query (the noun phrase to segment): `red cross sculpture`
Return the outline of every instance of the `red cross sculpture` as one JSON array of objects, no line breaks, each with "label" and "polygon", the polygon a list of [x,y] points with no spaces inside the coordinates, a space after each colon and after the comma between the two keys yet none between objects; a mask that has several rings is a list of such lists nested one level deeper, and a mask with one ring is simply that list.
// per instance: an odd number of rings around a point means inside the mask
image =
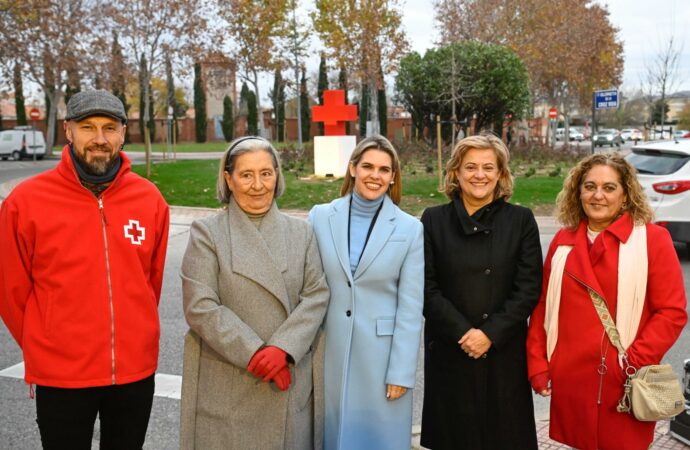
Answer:
[{"label": "red cross sculpture", "polygon": [[128,225],[124,225],[124,236],[129,239],[133,245],[141,245],[141,243],[145,238],[145,227],[141,227],[138,220],[134,220],[130,219]]},{"label": "red cross sculpture", "polygon": [[358,119],[357,105],[345,105],[345,90],[326,90],[323,94],[323,105],[317,105],[312,107],[312,121],[324,123],[324,135],[329,136],[341,136],[346,135],[346,122]]}]

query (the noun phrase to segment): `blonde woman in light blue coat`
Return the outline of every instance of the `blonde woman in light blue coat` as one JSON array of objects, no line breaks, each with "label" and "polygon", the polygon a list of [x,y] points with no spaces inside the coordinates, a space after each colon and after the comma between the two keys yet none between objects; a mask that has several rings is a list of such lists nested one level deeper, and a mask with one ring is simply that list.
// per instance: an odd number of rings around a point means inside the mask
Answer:
[{"label": "blonde woman in light blue coat", "polygon": [[391,143],[382,136],[373,136],[365,139],[354,149],[341,191],[341,197],[328,204],[315,206],[309,216],[316,235],[331,296],[325,323],[325,361],[324,365],[325,409],[324,450],[399,450],[411,448],[412,397],[422,325],[424,270],[423,229],[420,222],[397,207],[402,191],[399,159]]}]

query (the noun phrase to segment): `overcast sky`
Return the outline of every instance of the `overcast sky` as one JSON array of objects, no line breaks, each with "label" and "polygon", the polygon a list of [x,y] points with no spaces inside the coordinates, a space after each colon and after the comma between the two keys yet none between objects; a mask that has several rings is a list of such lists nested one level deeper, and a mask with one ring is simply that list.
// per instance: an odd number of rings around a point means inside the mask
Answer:
[{"label": "overcast sky", "polygon": [[[612,24],[619,29],[618,36],[622,40],[624,48],[625,65],[622,90],[633,90],[639,87],[644,76],[646,64],[650,62],[673,34],[682,48],[677,77],[677,90],[690,90],[690,0],[597,0],[598,4],[607,4]],[[431,0],[406,0],[403,23],[413,50],[422,54],[438,40],[439,36],[435,29],[434,12]]]}]

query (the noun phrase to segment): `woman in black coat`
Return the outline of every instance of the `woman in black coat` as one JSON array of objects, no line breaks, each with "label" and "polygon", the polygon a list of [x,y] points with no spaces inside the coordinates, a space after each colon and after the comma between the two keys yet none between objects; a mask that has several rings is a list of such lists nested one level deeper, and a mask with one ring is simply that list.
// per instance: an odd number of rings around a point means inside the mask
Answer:
[{"label": "woman in black coat", "polygon": [[509,152],[503,142],[492,134],[467,137],[457,143],[448,165],[444,191],[451,201],[447,204],[427,209],[422,216],[425,233],[425,383],[421,444],[429,449],[468,449],[477,450],[500,449],[538,449],[531,391],[527,376],[525,343],[528,317],[538,301],[542,276],[542,255],[537,225],[531,210],[506,202],[512,193],[512,178],[508,165]]}]

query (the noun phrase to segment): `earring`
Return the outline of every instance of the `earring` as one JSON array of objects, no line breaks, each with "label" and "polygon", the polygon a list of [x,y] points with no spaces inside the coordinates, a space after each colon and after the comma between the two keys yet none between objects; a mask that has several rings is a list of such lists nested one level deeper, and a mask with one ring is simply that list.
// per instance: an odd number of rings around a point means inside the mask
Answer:
[{"label": "earring", "polygon": [[390,183],[390,185],[393,185],[394,184],[394,180],[393,179]]}]

